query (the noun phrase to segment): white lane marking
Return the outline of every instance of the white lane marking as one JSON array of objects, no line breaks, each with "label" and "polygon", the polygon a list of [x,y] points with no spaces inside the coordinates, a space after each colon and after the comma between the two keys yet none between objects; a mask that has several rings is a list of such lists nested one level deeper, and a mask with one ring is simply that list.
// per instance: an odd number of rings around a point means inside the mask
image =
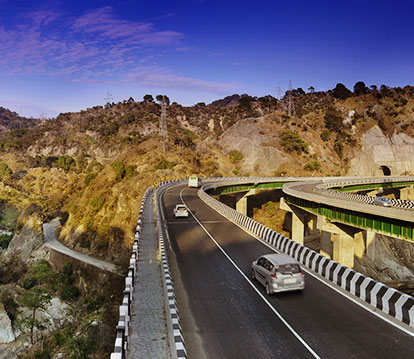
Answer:
[{"label": "white lane marking", "polygon": [[[371,308],[368,303],[362,303],[353,297],[348,292],[344,292],[335,287],[333,283],[328,282],[327,279],[319,277],[318,275],[312,272],[307,268],[303,265],[301,267],[305,272],[313,277],[322,283],[362,308],[400,330],[412,337],[414,337],[414,331],[409,329],[402,326],[398,323],[386,317],[386,313],[375,311],[377,310]],[[237,223],[230,220],[229,221],[237,226],[244,231],[249,235],[257,240],[269,248],[273,251],[277,253],[283,253],[271,245],[260,238],[257,237],[252,233],[247,230]],[[226,218],[221,212],[216,212]]]},{"label": "white lane marking", "polygon": [[[192,212],[187,205],[190,213],[201,227],[215,244],[242,276],[256,292],[267,305],[276,315],[281,321],[288,329],[302,344],[313,356],[315,358],[320,358],[313,350],[297,332],[293,328],[282,316],[269,302],[244,273],[230,257],[207,230],[198,219]],[[182,194],[185,189],[184,187],[180,193],[180,197],[183,203],[186,204],[182,196]]]}]

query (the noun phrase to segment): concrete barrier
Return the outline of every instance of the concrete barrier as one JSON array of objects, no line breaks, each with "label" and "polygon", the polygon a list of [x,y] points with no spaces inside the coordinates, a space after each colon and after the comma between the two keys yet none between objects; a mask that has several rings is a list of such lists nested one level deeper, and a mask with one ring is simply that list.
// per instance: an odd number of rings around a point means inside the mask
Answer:
[{"label": "concrete barrier", "polygon": [[199,196],[204,202],[230,220],[244,228],[249,232],[278,249],[288,254],[293,257],[301,263],[327,279],[341,287],[367,303],[402,322],[414,328],[414,298],[363,275],[324,256],[270,229],[209,196],[205,191],[215,186],[207,184],[202,187],[198,192]]},{"label": "concrete barrier", "polygon": [[129,262],[128,273],[125,279],[125,288],[123,292],[123,297],[122,302],[119,308],[119,320],[116,329],[116,336],[114,350],[111,354],[110,359],[125,359],[128,346],[129,325],[131,313],[131,304],[134,287],[135,278],[137,270],[137,265],[139,253],[139,247],[141,236],[141,231],[142,221],[141,216],[143,212],[146,199],[152,192],[152,186],[146,190],[141,203],[139,219],[138,219],[131,256]]}]

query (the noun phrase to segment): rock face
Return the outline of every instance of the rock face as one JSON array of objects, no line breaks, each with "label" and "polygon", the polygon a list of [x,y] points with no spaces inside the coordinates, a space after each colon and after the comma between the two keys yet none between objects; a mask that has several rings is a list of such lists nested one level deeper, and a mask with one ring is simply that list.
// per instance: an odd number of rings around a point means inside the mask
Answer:
[{"label": "rock face", "polygon": [[5,344],[13,342],[15,340],[15,336],[13,332],[11,321],[2,303],[0,303],[0,344]]},{"label": "rock face", "polygon": [[391,138],[386,137],[378,126],[374,126],[363,135],[362,143],[362,147],[360,151],[354,151],[354,157],[350,162],[349,175],[356,175],[377,176],[384,175],[388,168],[391,175],[399,175],[407,173],[414,173],[414,139],[403,133],[398,134],[394,133]]},{"label": "rock face", "polygon": [[378,234],[375,235],[375,259],[373,260],[366,257],[356,258],[356,262],[355,269],[372,277],[384,283],[397,282],[405,282],[414,283],[414,243],[387,236]]},{"label": "rock face", "polygon": [[260,173],[264,175],[274,175],[276,170],[285,162],[289,161],[289,157],[273,146],[268,145],[276,140],[271,136],[263,134],[259,129],[260,125],[264,125],[264,118],[251,118],[239,121],[227,130],[219,139],[219,144],[227,151],[236,150],[243,154],[243,159],[241,163],[243,170],[250,172],[255,171],[255,168],[260,170]]},{"label": "rock face", "polygon": [[43,243],[43,239],[42,234],[38,229],[39,225],[37,217],[31,217],[26,223],[20,233],[14,235],[9,245],[8,249],[4,252],[5,258],[16,254],[24,262],[28,259],[33,250],[39,247]]}]

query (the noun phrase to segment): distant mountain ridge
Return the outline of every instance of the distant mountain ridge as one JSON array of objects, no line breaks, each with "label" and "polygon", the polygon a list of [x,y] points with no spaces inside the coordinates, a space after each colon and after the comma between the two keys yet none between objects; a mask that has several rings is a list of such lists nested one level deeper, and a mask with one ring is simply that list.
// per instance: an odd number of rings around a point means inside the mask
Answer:
[{"label": "distant mountain ridge", "polygon": [[11,129],[24,128],[31,127],[40,123],[40,120],[37,119],[21,117],[18,113],[11,111],[10,110],[0,106],[0,126],[4,129],[13,130]]}]

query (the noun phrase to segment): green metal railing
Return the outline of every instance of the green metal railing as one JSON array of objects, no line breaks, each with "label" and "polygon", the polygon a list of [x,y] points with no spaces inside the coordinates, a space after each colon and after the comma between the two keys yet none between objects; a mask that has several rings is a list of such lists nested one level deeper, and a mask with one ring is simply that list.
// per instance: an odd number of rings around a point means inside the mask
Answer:
[{"label": "green metal railing", "polygon": [[[318,203],[284,194],[286,201],[303,209],[313,213],[322,215],[331,220],[354,226],[359,228],[368,229],[397,237],[409,241],[414,241],[414,223],[402,220],[394,219],[386,217],[331,206],[326,204]],[[253,189],[260,189],[264,190],[269,189],[281,189],[286,182],[274,182],[270,183],[253,183],[218,187],[208,191],[210,195],[220,195],[233,193],[246,192]],[[340,191],[351,191],[369,189],[373,188],[398,187],[413,185],[414,182],[377,183],[358,185],[351,185],[343,187],[331,188]]]},{"label": "green metal railing", "polygon": [[414,223],[406,221],[355,211],[335,207],[324,204],[318,203],[284,194],[286,201],[303,209],[313,213],[322,215],[332,221],[337,221],[346,224],[365,229],[369,229],[389,235],[395,236],[410,241],[414,241]]},{"label": "green metal railing", "polygon": [[340,187],[332,187],[328,189],[333,190],[343,192],[355,191],[362,190],[366,190],[378,188],[393,188],[409,186],[414,185],[414,182],[410,181],[412,182],[396,182],[378,183],[364,184],[356,185],[352,185]]},{"label": "green metal railing", "polygon": [[260,189],[264,190],[269,189],[281,189],[286,182],[275,182],[273,183],[264,183],[250,184],[234,185],[222,187],[218,187],[213,189],[208,193],[211,195],[218,195],[234,193],[242,192],[246,192],[253,189]]}]

